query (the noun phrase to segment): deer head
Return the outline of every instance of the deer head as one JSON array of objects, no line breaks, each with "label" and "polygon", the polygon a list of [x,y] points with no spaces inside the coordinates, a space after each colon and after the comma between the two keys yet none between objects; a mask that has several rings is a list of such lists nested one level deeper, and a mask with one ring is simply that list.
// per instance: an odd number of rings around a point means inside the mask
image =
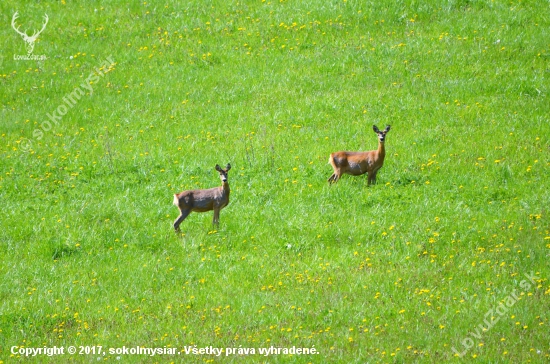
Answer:
[{"label": "deer head", "polygon": [[379,141],[383,143],[385,140],[386,135],[389,131],[391,127],[390,125],[387,125],[385,129],[382,131],[380,131],[376,125],[373,125],[373,129],[374,131],[378,136]]},{"label": "deer head", "polygon": [[34,43],[43,30],[45,29],[49,19],[47,14],[45,14],[44,18],[44,22],[41,30],[37,31],[33,31],[35,32],[30,36],[25,33],[27,32],[21,32],[19,29],[20,26],[16,28],[15,21],[19,16],[17,11],[13,16],[11,24],[13,28],[18,34],[22,36],[23,39],[26,43],[26,49],[29,55],[33,52],[34,47]]},{"label": "deer head", "polygon": [[218,165],[216,165],[215,170],[219,172],[222,183],[226,183],[228,179],[228,172],[231,168],[231,165],[228,163],[225,170],[223,169]]}]

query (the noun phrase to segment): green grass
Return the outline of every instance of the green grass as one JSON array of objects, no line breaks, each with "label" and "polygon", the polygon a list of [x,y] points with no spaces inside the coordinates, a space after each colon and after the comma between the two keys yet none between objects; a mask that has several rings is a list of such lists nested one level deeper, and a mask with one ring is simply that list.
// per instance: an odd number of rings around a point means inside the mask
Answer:
[{"label": "green grass", "polygon": [[[549,134],[550,10],[546,1],[440,1],[432,3],[409,1],[374,2],[346,1],[195,1],[183,2],[164,2],[0,3],[2,48],[0,66],[0,194],[3,204],[0,237],[0,362],[92,362],[98,355],[26,358],[11,354],[11,347],[78,346],[178,348],[179,356],[119,355],[127,362],[291,362],[302,363],[548,362],[550,220],[548,215],[550,150]],[[214,166],[230,163],[231,203],[221,212],[219,229],[211,227],[212,213],[192,214],[181,224],[182,235],[173,234],[172,223],[179,213],[171,204],[174,192],[220,185]],[[345,176],[334,186],[327,185],[329,153],[339,150],[369,150],[377,148],[372,125],[393,126],[386,139],[386,159],[375,186],[367,187],[366,177]],[[317,355],[237,356],[185,355],[184,346],[223,348],[316,347]],[[34,46],[34,55],[47,55],[45,62],[13,60],[13,55],[25,54],[25,44],[9,25],[17,9],[22,30],[39,28],[45,12],[51,20]],[[51,130],[44,122],[93,71],[102,75]],[[493,313],[516,289],[517,297],[502,316]],[[480,332],[488,313],[500,320],[489,329]],[[524,283],[526,273],[538,276],[534,285]],[[115,63],[97,71],[110,55]],[[117,363],[117,355],[107,354],[100,358]]]}]

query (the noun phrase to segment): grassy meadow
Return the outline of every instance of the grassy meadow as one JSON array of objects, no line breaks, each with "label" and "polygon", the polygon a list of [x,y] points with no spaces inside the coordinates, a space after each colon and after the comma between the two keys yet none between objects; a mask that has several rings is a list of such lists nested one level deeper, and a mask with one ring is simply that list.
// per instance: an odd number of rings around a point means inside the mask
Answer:
[{"label": "grassy meadow", "polygon": [[[550,6],[548,1],[459,0],[431,1],[290,0],[81,2],[69,1],[9,1],[0,3],[0,197],[4,207],[0,219],[0,363],[22,362],[265,363],[542,363],[550,360],[550,223],[549,212],[550,120]],[[171,226],[179,211],[172,204],[174,192],[221,185],[214,165],[232,163],[230,204],[221,211],[219,227],[212,226],[212,212],[190,214],[176,235]],[[386,159],[375,186],[367,186],[366,176],[344,176],[330,187],[326,179],[333,173],[327,157],[337,150],[373,150],[378,144],[372,125],[392,127],[386,138]],[[14,59],[27,53],[23,39],[10,27],[13,14],[18,10],[20,31],[40,29],[46,12],[50,21],[35,43],[33,54],[47,56],[44,61]],[[102,346],[102,353],[25,357],[20,348]],[[153,356],[110,353],[108,348],[175,348],[179,354]],[[315,353],[259,355],[259,348],[315,348]],[[185,352],[192,348],[235,348],[220,355]]]}]

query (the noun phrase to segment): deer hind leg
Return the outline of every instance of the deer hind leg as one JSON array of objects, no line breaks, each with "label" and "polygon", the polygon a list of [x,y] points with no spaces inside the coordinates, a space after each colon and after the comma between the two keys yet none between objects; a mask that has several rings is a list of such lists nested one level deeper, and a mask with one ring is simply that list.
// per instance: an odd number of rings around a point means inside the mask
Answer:
[{"label": "deer hind leg", "polygon": [[340,177],[340,172],[337,170],[335,170],[333,174],[329,177],[328,182],[329,184],[336,183]]},{"label": "deer hind leg", "polygon": [[191,211],[191,209],[186,209],[188,210],[180,210],[180,214],[178,218],[175,220],[173,225],[176,232],[180,231],[179,226],[183,220],[185,220],[190,213]]},{"label": "deer hind leg", "polygon": [[331,166],[333,169],[333,174],[329,177],[327,182],[330,184],[337,182],[337,181],[339,178],[341,173],[339,169],[336,165],[333,155],[331,154],[329,158],[328,162]]}]

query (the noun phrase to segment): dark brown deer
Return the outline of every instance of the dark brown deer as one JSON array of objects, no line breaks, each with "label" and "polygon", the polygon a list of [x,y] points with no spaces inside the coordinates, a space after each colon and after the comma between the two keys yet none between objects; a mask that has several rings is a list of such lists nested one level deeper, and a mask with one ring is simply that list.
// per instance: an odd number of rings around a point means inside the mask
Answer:
[{"label": "dark brown deer", "polygon": [[219,218],[220,210],[227,206],[229,202],[230,189],[228,181],[228,172],[231,168],[229,162],[224,170],[218,165],[214,166],[217,172],[218,170],[222,186],[208,189],[201,189],[184,191],[174,195],[174,205],[176,205],[180,211],[180,214],[173,224],[175,230],[179,232],[179,226],[184,219],[192,212],[205,212],[214,210],[213,225],[219,225]]},{"label": "dark brown deer", "polygon": [[384,144],[386,135],[390,129],[390,125],[386,126],[386,128],[381,132],[376,125],[373,125],[373,130],[378,136],[379,143],[377,151],[375,150],[364,152],[353,152],[341,151],[333,153],[329,156],[329,163],[332,165],[334,172],[328,179],[328,183],[335,183],[338,181],[342,174],[348,174],[356,176],[368,173],[368,185],[375,184],[376,182],[376,175],[379,169],[383,166],[385,155],[385,149]]}]

